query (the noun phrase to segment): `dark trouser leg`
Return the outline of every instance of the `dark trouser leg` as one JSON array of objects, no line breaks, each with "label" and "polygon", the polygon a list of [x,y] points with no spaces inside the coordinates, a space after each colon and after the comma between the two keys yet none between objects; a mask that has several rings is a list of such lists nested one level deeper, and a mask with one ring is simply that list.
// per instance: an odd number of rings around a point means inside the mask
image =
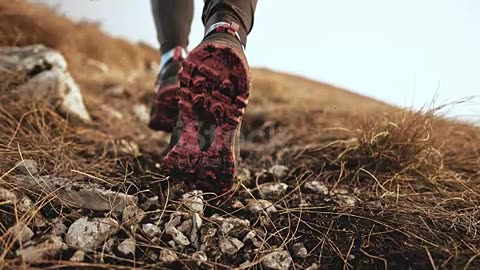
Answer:
[{"label": "dark trouser leg", "polygon": [[228,22],[226,23],[235,22],[240,26],[238,33],[243,44],[246,46],[247,36],[252,29],[254,20],[254,15],[257,3],[257,0],[205,0],[205,3],[202,18],[206,31],[210,28],[210,26],[218,22]]},{"label": "dark trouser leg", "polygon": [[171,50],[177,46],[187,47],[193,17],[194,5],[194,0],[151,0],[151,5],[157,31],[158,40],[160,44],[162,54]]}]

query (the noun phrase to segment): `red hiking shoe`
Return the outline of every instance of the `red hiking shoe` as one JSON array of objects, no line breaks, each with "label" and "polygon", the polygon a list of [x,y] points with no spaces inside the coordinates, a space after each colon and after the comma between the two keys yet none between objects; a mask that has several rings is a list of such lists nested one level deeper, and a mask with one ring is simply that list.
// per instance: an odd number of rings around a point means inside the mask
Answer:
[{"label": "red hiking shoe", "polygon": [[180,82],[179,95],[180,99],[179,104],[180,112],[176,127],[172,134],[171,149],[164,159],[164,166],[174,174],[188,178],[196,187],[205,191],[226,192],[232,188],[239,158],[239,137],[241,121],[248,101],[250,86],[250,76],[248,64],[244,54],[242,45],[235,35],[238,28],[235,24],[226,24],[226,27],[218,27],[214,33],[207,36],[198,47],[193,50],[184,61],[178,76]]},{"label": "red hiking shoe", "polygon": [[150,114],[150,120],[148,125],[151,129],[172,132],[179,113],[178,104],[179,99],[177,92],[179,85],[177,74],[181,67],[181,63],[186,55],[186,51],[181,47],[176,47],[176,48],[167,53],[162,56],[162,62],[156,84],[155,88],[156,90],[156,95],[153,102]]}]

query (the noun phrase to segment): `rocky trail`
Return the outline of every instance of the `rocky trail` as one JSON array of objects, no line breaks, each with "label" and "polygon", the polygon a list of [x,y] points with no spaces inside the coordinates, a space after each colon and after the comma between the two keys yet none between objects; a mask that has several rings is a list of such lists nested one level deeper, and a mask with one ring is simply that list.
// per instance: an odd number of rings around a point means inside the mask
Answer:
[{"label": "rocky trail", "polygon": [[170,134],[150,131],[146,126],[158,59],[156,51],[143,44],[133,44],[107,36],[93,24],[72,22],[43,7],[20,1],[2,1],[0,5],[0,268],[5,269],[67,268],[72,269],[320,269],[480,269],[480,131],[478,127],[437,117],[442,108],[432,106],[420,112],[407,111],[334,87],[294,76],[261,69],[254,69],[252,96],[242,130],[241,165],[235,194],[215,194],[204,192],[162,171],[162,153]]}]

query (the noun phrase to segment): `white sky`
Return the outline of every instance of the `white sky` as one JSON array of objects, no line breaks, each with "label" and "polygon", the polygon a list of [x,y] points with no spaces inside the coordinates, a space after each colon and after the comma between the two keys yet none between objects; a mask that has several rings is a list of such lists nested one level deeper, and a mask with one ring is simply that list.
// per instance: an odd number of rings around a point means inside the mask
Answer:
[{"label": "white sky", "polygon": [[[335,85],[400,106],[418,108],[431,102],[437,92],[437,105],[474,96],[472,101],[458,106],[449,111],[450,116],[480,121],[480,28],[480,0],[360,0],[303,0],[299,1],[283,0],[259,0],[254,29],[249,38],[247,53],[251,65],[297,74]],[[64,14],[74,19],[86,19],[100,22],[104,30],[114,35],[136,41],[141,40],[157,47],[155,31],[148,0],[35,0],[57,5]],[[191,38],[191,45],[197,44],[202,38],[203,28],[200,17],[203,0],[195,0],[196,8]]]}]

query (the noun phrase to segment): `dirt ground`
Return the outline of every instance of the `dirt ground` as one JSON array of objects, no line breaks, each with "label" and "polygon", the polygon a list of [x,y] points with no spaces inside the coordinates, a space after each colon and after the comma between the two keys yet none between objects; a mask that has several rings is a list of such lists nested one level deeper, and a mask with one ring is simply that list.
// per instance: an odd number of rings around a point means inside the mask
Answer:
[{"label": "dirt ground", "polygon": [[[188,191],[185,184],[161,171],[162,152],[168,141],[169,134],[151,131],[136,115],[135,108],[150,106],[158,57],[154,49],[107,36],[94,24],[72,22],[45,8],[15,0],[0,2],[0,46],[42,44],[60,51],[66,58],[73,76],[81,87],[85,103],[94,120],[87,124],[59,113],[42,102],[11,98],[11,90],[22,80],[14,76],[2,76],[0,83],[0,187],[26,194],[33,200],[35,207],[24,214],[9,201],[0,202],[0,265],[6,269],[30,268],[181,269],[241,268],[265,269],[266,255],[283,250],[293,259],[289,269],[425,269],[480,269],[480,131],[478,127],[441,118],[441,107],[430,106],[419,112],[406,111],[332,86],[294,76],[261,69],[253,69],[253,88],[243,127],[240,176],[242,181],[236,193],[229,198],[204,194],[205,208],[201,216],[206,228],[216,228],[219,232],[204,244],[207,259],[198,264],[198,246],[172,247],[170,235],[164,234],[155,241],[142,234],[142,225],[166,219],[182,207],[181,196]],[[20,221],[30,227],[38,240],[50,232],[54,220],[60,218],[67,227],[82,217],[122,219],[112,211],[93,211],[56,204],[51,194],[21,190],[14,182],[16,162],[26,159],[37,161],[40,175],[60,177],[74,181],[93,182],[136,197],[140,205],[153,199],[157,202],[146,208],[146,216],[135,224],[123,224],[114,236],[111,251],[103,247],[85,251],[85,259],[79,262],[70,260],[77,249],[68,246],[50,259],[29,264],[15,253],[21,246],[9,237],[9,230]],[[217,226],[218,216],[249,221],[242,229],[225,232]],[[233,236],[243,242],[242,248],[231,254],[219,250],[223,239]],[[126,255],[118,250],[119,242],[132,237],[136,239],[135,253]],[[252,211],[250,206],[262,198],[272,202],[277,211]],[[262,186],[286,184],[284,191],[269,195],[262,194]],[[178,257],[172,261],[161,261],[157,254],[170,250]],[[46,219],[47,226],[37,226],[33,223],[38,213]],[[299,243],[306,249],[306,254],[298,254]],[[255,232],[255,241],[246,237],[251,230]],[[203,238],[209,233],[200,231]]]}]

